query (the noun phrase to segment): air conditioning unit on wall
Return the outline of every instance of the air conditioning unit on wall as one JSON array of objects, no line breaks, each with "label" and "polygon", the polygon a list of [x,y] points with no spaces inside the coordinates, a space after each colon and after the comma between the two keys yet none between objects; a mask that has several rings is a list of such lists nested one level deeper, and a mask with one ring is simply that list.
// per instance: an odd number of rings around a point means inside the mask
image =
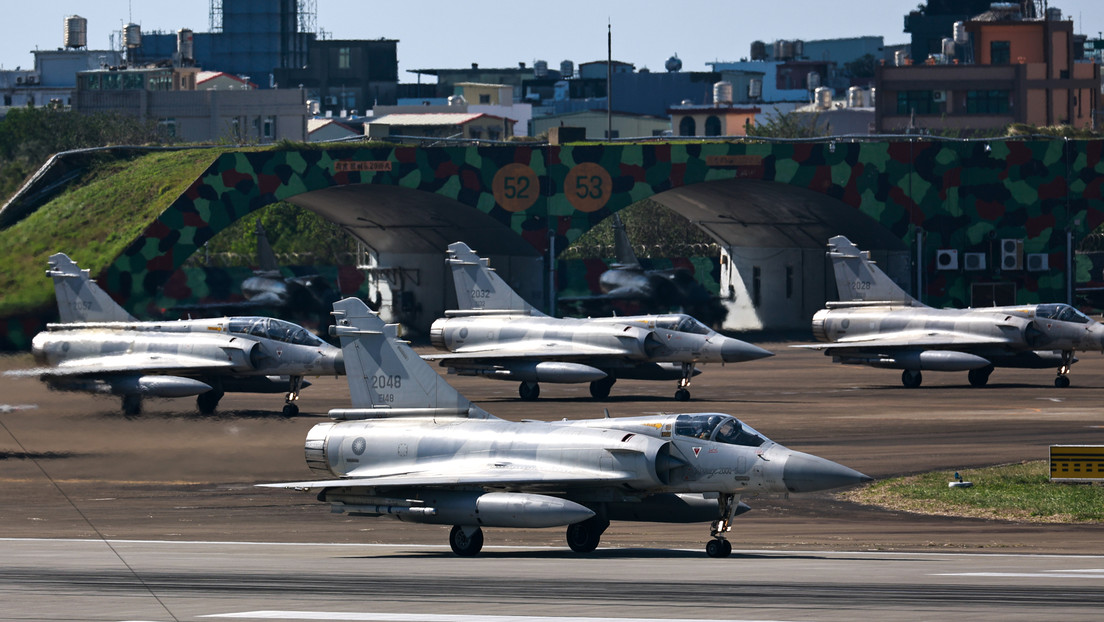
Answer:
[{"label": "air conditioning unit on wall", "polygon": [[1000,268],[1003,270],[1023,270],[1023,241],[1016,239],[1001,239],[1001,261]]},{"label": "air conditioning unit on wall", "polygon": [[964,254],[964,269],[974,271],[986,269],[986,254],[982,252],[968,252]]},{"label": "air conditioning unit on wall", "polygon": [[1028,253],[1026,262],[1028,271],[1045,271],[1049,269],[1049,255],[1045,253]]},{"label": "air conditioning unit on wall", "polygon": [[959,266],[958,249],[938,249],[936,255],[936,269],[941,270],[957,270]]}]

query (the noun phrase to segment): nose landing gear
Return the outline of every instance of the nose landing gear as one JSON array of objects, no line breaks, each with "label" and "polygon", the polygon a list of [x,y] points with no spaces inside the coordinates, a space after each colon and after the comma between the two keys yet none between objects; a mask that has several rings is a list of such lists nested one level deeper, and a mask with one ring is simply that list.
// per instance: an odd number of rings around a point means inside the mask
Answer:
[{"label": "nose landing gear", "polygon": [[1054,385],[1057,388],[1066,388],[1070,386],[1070,380],[1068,377],[1073,361],[1073,351],[1063,351],[1061,364],[1057,371],[1057,377],[1055,378]]},{"label": "nose landing gear", "polygon": [[674,396],[677,401],[688,401],[690,398],[690,393],[687,388],[690,384],[691,379],[694,374],[695,367],[693,363],[682,363],[682,377],[679,382]]},{"label": "nose landing gear", "polygon": [[728,557],[732,551],[732,545],[723,534],[731,530],[731,524],[740,504],[735,495],[725,494],[720,497],[718,501],[720,516],[711,526],[711,535],[713,539],[706,544],[706,552],[709,557],[719,558]]}]

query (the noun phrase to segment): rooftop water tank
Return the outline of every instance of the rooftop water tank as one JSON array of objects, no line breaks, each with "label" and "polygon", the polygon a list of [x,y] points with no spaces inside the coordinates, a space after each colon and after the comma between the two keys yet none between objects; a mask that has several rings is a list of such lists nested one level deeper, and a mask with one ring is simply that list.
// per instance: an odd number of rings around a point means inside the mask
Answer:
[{"label": "rooftop water tank", "polygon": [[813,90],[821,86],[821,77],[819,73],[815,71],[810,71],[807,75],[807,90]]},{"label": "rooftop water tank", "polygon": [[968,44],[968,34],[966,30],[964,21],[955,21],[953,27],[953,38],[955,43],[962,45]]},{"label": "rooftop water tank", "polygon": [[566,79],[574,77],[574,65],[573,61],[569,60],[565,60],[560,63],[560,69],[561,77]]},{"label": "rooftop water tank", "polygon": [[547,77],[548,73],[548,65],[547,61],[542,60],[538,60],[534,62],[534,76],[537,78],[543,78]]},{"label": "rooftop water tank", "polygon": [[863,90],[861,87],[853,86],[848,88],[847,97],[847,106],[852,108],[863,107]]},{"label": "rooftop water tank", "polygon": [[731,105],[733,102],[733,86],[731,82],[725,81],[720,81],[713,84],[713,101],[714,105]]},{"label": "rooftop water tank", "polygon": [[64,25],[64,46],[67,48],[82,48],[87,46],[87,19],[77,15],[72,15],[65,18]]},{"label": "rooftop water tank", "polygon": [[750,57],[752,61],[759,60],[765,60],[767,57],[766,43],[760,40],[756,40],[751,43]]},{"label": "rooftop water tank", "polygon": [[826,87],[817,87],[814,92],[814,100],[818,108],[827,109],[831,107],[832,103],[832,92],[830,88]]},{"label": "rooftop water tank", "polygon": [[676,72],[680,71],[683,65],[681,60],[677,56],[676,54],[670,57],[665,63],[665,69],[669,72]]},{"label": "rooftop water tank", "polygon": [[955,54],[955,40],[952,38],[946,37],[942,39],[942,54],[946,57],[953,58]]},{"label": "rooftop water tank", "polygon": [[125,48],[137,48],[141,46],[141,30],[139,25],[135,23],[129,23],[125,25],[123,32],[123,43]]},{"label": "rooftop water tank", "polygon": [[177,50],[182,60],[190,61],[194,59],[194,32],[190,29],[182,28],[177,31]]}]

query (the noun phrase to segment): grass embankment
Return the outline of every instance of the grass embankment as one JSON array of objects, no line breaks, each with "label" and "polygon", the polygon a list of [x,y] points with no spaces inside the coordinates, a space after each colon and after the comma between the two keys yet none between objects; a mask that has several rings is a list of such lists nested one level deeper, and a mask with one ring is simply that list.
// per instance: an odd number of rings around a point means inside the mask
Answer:
[{"label": "grass embankment", "polygon": [[23,220],[0,232],[0,317],[37,310],[53,303],[53,284],[44,274],[49,255],[60,251],[70,255],[94,276],[99,275],[152,220],[163,211],[213,162],[220,152],[214,148],[171,152],[160,152],[131,159],[100,164],[84,174],[83,178]]},{"label": "grass embankment", "polygon": [[1104,522],[1104,487],[1097,485],[1050,483],[1047,461],[1036,461],[961,471],[962,478],[974,484],[968,488],[949,488],[948,483],[953,480],[954,471],[940,471],[880,481],[866,487],[845,493],[845,498],[856,502],[902,511],[934,515],[1050,523]]}]

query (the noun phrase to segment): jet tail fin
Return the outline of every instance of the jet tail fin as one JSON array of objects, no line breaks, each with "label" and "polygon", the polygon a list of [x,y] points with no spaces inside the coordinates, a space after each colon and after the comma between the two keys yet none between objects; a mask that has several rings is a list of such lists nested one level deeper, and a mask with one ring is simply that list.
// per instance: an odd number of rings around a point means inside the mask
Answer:
[{"label": "jet tail fin", "polygon": [[868,253],[860,250],[844,236],[835,236],[828,241],[828,254],[833,266],[840,302],[876,302],[897,303],[912,306],[924,306],[901,288],[870,260]]},{"label": "jet tail fin", "polygon": [[268,239],[267,234],[261,223],[260,219],[257,219],[255,225],[255,233],[257,240],[257,250],[258,272],[279,272],[279,267],[274,252]]},{"label": "jet tail fin", "polygon": [[618,214],[613,214],[612,224],[614,235],[615,253],[617,266],[627,269],[632,269],[643,270],[633,250],[624,224]]},{"label": "jet tail fin", "polygon": [[330,329],[340,340],[353,408],[330,412],[338,419],[389,417],[407,415],[446,415],[476,418],[493,418],[490,414],[473,404],[452,387],[404,341],[398,338],[397,325],[388,325],[359,298],[347,298],[333,303],[335,323]]},{"label": "jet tail fin", "polygon": [[49,258],[49,268],[45,273],[53,279],[61,323],[92,322],[124,322],[137,320],[118,304],[90,278],[88,270],[79,268],[78,264],[63,253],[56,253]]},{"label": "jet tail fin", "polygon": [[448,246],[447,261],[453,276],[459,310],[464,311],[480,310],[514,311],[540,317],[545,315],[530,305],[507,284],[489,265],[487,260],[479,256],[463,242],[455,242]]}]

